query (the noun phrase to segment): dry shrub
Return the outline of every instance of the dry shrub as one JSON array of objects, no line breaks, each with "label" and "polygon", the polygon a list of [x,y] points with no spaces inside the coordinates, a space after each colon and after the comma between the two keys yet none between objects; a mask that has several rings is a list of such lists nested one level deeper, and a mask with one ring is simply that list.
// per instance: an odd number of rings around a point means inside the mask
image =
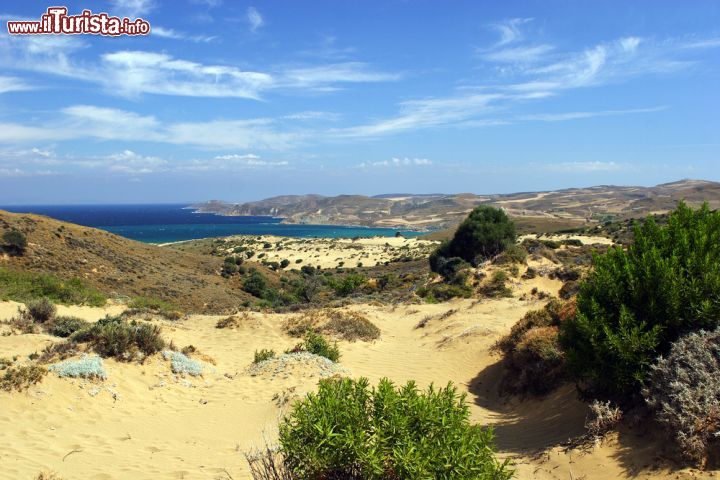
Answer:
[{"label": "dry shrub", "polygon": [[585,423],[585,428],[588,434],[595,439],[602,439],[608,433],[614,429],[619,423],[622,418],[622,412],[619,407],[615,406],[609,401],[603,402],[595,399],[590,405],[590,413]]},{"label": "dry shrub", "polygon": [[30,386],[40,382],[47,372],[45,368],[36,364],[29,364],[15,367],[11,366],[4,370],[4,374],[0,378],[0,390],[9,391],[15,390],[20,391],[26,390]]},{"label": "dry shrub", "polygon": [[350,341],[362,340],[363,341],[369,341],[374,340],[380,337],[380,332],[379,328],[363,315],[356,312],[336,312],[320,329],[321,331],[339,338]]},{"label": "dry shrub", "polygon": [[658,421],[675,439],[683,456],[703,467],[714,456],[718,455],[720,428],[720,383],[718,379],[720,372],[720,329],[712,332],[703,331],[686,335],[672,344],[669,355],[665,358],[660,358],[656,365],[652,366],[650,374],[642,393],[647,403],[653,410]]},{"label": "dry shrub", "polygon": [[44,471],[39,473],[35,480],[62,480],[62,476],[61,478],[57,473],[53,472],[50,472]]},{"label": "dry shrub", "polygon": [[283,457],[279,452],[277,447],[274,448],[266,445],[263,449],[257,449],[244,453],[248,463],[253,480],[292,480],[295,478],[284,465]]},{"label": "dry shrub", "polygon": [[22,334],[27,334],[38,333],[39,329],[28,310],[18,308],[18,312],[16,316],[10,319],[7,323],[9,325],[13,332],[19,332]]},{"label": "dry shrub", "polygon": [[567,301],[563,302],[557,313],[560,324],[566,321],[575,317],[577,308],[577,302],[575,296]]},{"label": "dry shrub", "polygon": [[512,327],[510,334],[500,340],[495,347],[505,354],[504,362],[506,373],[500,388],[506,393],[539,395],[547,393],[557,387],[565,378],[564,355],[560,346],[558,336],[562,304],[556,300],[552,300],[541,310],[530,311]]},{"label": "dry shrub", "polygon": [[379,338],[380,334],[379,328],[363,315],[357,312],[334,309],[324,309],[304,312],[303,314],[292,317],[285,321],[283,327],[288,334],[293,337],[302,337],[311,331],[319,331],[344,340],[353,341],[358,340],[369,341]]},{"label": "dry shrub", "polygon": [[250,316],[244,312],[239,315],[234,315],[218,320],[216,324],[216,328],[221,329],[229,328],[227,329],[239,328],[243,322],[249,320]]},{"label": "dry shrub", "polygon": [[38,323],[44,323],[52,319],[56,315],[57,309],[55,305],[48,298],[41,298],[27,303],[26,307],[33,320]]}]

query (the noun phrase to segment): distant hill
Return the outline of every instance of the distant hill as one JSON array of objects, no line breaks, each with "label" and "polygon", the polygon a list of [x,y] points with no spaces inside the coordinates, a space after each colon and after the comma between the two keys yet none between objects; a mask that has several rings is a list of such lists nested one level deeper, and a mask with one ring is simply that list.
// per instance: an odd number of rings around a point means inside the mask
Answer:
[{"label": "distant hill", "polygon": [[370,197],[361,195],[343,195],[332,197],[317,195],[280,196],[258,201],[236,204],[213,201],[193,206],[197,211],[239,216],[274,216],[284,218],[284,223],[301,223],[425,229],[445,229],[457,224],[471,209],[480,204],[489,204],[502,207],[521,224],[542,228],[550,223],[567,228],[604,220],[632,218],[670,210],[682,199],[693,205],[708,201],[713,208],[720,208],[720,183],[700,180],[682,180],[653,187],[605,186],[566,189],[554,191],[486,195],[466,194],[387,194]]},{"label": "distant hill", "polygon": [[[0,267],[10,269],[53,274],[62,279],[79,278],[110,296],[144,296],[160,298],[170,302],[187,312],[208,313],[222,313],[234,311],[243,301],[253,297],[241,290],[239,280],[220,277],[222,258],[182,252],[133,241],[104,231],[59,221],[43,216],[28,214],[15,214],[0,210],[0,234],[7,229],[19,229],[27,235],[29,244],[26,254],[22,256],[11,256],[0,254]],[[272,278],[273,274],[257,264],[259,269]]]}]

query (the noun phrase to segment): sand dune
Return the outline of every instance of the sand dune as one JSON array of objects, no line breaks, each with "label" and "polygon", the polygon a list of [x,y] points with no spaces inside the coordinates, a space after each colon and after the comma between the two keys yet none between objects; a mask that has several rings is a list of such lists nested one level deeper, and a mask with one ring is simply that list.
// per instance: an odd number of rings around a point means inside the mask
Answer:
[{"label": "sand dune", "polygon": [[[182,378],[171,373],[168,362],[156,354],[141,365],[104,360],[109,379],[99,382],[59,379],[52,373],[24,394],[0,392],[0,448],[1,478],[31,478],[42,470],[53,470],[66,479],[192,479],[249,478],[243,452],[251,446],[274,440],[279,419],[292,399],[314,389],[322,373],[314,367],[295,369],[291,373],[251,375],[247,371],[256,349],[272,348],[279,352],[297,342],[283,333],[282,324],[291,314],[251,313],[243,317],[236,329],[216,329],[217,316],[193,316],[179,322],[161,321],[165,337],[179,347],[191,344],[204,354],[205,368],[203,378]],[[454,383],[468,395],[473,421],[495,426],[500,454],[513,460],[520,478],[556,479],[665,478],[695,478],[702,475],[692,470],[657,469],[659,445],[624,432],[587,451],[565,450],[559,445],[582,432],[587,407],[576,399],[573,386],[567,386],[540,400],[509,400],[498,395],[497,388],[501,373],[499,359],[490,348],[525,312],[543,305],[538,299],[521,300],[516,297],[493,300],[458,300],[443,304],[388,306],[357,305],[347,308],[363,313],[381,329],[381,338],[374,342],[341,342],[341,365],[353,376],[365,376],[374,381],[386,376],[399,383],[414,379],[421,385]],[[26,355],[57,339],[44,335],[0,336],[0,353]],[[538,287],[559,289],[561,282],[537,278]],[[89,319],[97,319],[107,312],[101,309],[82,309]],[[0,317],[15,311],[16,304],[0,303]]]}]

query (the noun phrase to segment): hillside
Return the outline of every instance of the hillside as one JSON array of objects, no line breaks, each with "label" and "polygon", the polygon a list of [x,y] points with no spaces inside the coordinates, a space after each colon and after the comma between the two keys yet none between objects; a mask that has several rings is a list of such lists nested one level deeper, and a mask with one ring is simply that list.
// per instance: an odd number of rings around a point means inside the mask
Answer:
[{"label": "hillside", "polygon": [[194,205],[197,211],[240,216],[269,216],[282,217],[286,223],[332,224],[425,229],[443,229],[455,225],[474,207],[482,203],[502,207],[521,224],[525,224],[536,230],[544,230],[549,224],[561,229],[581,226],[608,219],[627,219],[670,210],[682,199],[693,205],[708,201],[714,209],[720,206],[720,183],[700,180],[683,180],[651,187],[613,186],[601,186],[541,192],[526,192],[510,194],[478,195],[469,193],[420,195],[406,194],[389,194],[372,197],[357,195],[345,195],[330,197],[315,195],[283,196],[252,202],[233,204],[215,201]]},{"label": "hillside", "polygon": [[0,267],[15,270],[54,274],[62,279],[81,278],[89,285],[96,288],[110,296],[144,296],[161,298],[188,312],[232,312],[245,300],[251,297],[240,289],[240,282],[234,279],[227,280],[220,276],[223,259],[166,249],[126,239],[103,231],[63,222],[42,216],[27,214],[14,214],[0,210],[0,232],[14,228],[26,233],[29,242],[28,251],[22,256],[11,256],[0,253]]}]

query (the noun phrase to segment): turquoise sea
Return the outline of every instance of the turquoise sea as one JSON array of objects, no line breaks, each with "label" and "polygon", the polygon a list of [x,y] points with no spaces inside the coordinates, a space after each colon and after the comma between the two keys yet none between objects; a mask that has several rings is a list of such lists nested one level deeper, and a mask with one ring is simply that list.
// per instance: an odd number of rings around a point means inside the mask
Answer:
[{"label": "turquoise sea", "polygon": [[[292,237],[323,237],[327,238],[381,236],[393,236],[399,231],[394,229],[345,226],[313,225],[289,225],[280,223],[282,219],[271,217],[232,217],[203,213],[195,213],[184,204],[155,204],[151,205],[66,205],[0,206],[0,209],[20,213],[34,213],[48,216],[60,220],[105,230],[131,239],[149,243],[163,243],[202,238],[241,234],[246,235],[259,235],[263,234]],[[406,236],[418,236],[420,232],[399,230]]]}]

